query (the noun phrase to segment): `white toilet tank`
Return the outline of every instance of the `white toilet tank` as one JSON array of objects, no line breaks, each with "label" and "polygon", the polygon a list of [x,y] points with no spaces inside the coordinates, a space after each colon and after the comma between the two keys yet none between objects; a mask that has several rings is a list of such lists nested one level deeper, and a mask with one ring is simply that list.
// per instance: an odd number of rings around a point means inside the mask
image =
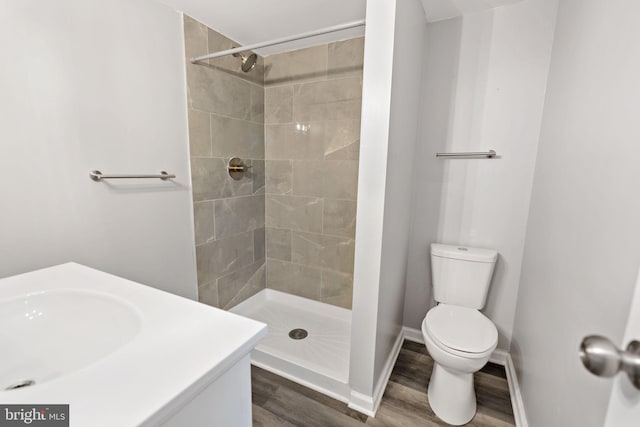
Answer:
[{"label": "white toilet tank", "polygon": [[477,309],[483,308],[485,303],[498,254],[495,250],[466,247],[462,246],[438,244],[431,244],[431,256],[432,278],[434,290],[434,297],[437,302]]}]

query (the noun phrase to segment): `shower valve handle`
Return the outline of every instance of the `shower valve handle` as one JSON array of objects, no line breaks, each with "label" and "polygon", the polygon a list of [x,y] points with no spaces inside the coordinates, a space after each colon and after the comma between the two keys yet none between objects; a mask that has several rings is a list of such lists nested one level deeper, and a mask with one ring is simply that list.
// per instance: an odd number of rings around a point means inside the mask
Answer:
[{"label": "shower valve handle", "polygon": [[253,166],[249,165],[246,165],[243,160],[237,157],[235,157],[229,160],[227,169],[229,174],[231,178],[235,180],[239,180],[243,178],[245,172]]}]

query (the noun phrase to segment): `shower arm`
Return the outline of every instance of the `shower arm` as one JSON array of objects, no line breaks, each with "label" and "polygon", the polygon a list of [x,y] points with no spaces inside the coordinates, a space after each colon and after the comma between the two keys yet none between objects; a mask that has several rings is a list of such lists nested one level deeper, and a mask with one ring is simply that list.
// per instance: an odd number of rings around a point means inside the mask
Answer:
[{"label": "shower arm", "polygon": [[326,34],[358,27],[365,25],[365,19],[355,21],[304,33],[292,36],[283,37],[269,41],[257,43],[225,50],[191,58],[191,63],[195,64],[206,60],[234,54],[238,53],[276,45],[298,40],[309,38],[320,35]]}]

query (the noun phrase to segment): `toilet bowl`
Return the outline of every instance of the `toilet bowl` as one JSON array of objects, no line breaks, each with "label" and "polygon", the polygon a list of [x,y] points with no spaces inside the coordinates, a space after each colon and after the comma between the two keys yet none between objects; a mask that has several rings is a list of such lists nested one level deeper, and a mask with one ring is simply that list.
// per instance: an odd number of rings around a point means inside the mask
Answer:
[{"label": "toilet bowl", "polygon": [[473,374],[482,368],[488,361],[497,344],[498,334],[495,325],[477,309],[442,303],[428,311],[422,325],[422,332],[427,350],[435,361],[428,389],[429,403],[435,414],[444,421],[453,425],[463,425],[470,421],[476,413],[476,400],[474,387]]},{"label": "toilet bowl", "polygon": [[485,365],[497,344],[498,336],[496,326],[479,311],[485,305],[498,254],[496,250],[434,243],[430,251],[433,293],[437,306],[429,310],[422,324],[422,331],[427,350],[435,361],[428,390],[428,398],[432,409],[439,418],[452,425],[461,425],[470,421],[476,413],[476,400],[473,381],[473,374]]}]

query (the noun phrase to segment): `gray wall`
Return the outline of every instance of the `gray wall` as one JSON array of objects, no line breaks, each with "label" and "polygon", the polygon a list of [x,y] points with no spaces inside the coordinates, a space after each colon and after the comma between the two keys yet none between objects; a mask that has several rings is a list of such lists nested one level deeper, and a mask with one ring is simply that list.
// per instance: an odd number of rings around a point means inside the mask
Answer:
[{"label": "gray wall", "polygon": [[[44,2],[36,0],[0,1],[0,37],[3,55],[0,59],[0,195],[0,278],[69,261],[73,261],[190,298],[197,297],[187,142],[181,14],[156,2],[119,0],[106,2],[96,0]],[[173,181],[137,180],[93,182],[87,176],[94,168],[106,173],[155,173],[166,170],[178,176]]]},{"label": "gray wall", "polygon": [[452,119],[462,24],[462,18],[455,18],[427,25],[427,45],[424,64],[421,113],[423,118],[420,129],[422,137],[416,147],[414,174],[414,196],[411,225],[412,231],[407,269],[404,324],[419,330],[428,309],[433,305],[432,296],[429,244],[438,241],[438,234],[440,223],[440,207],[444,183],[444,162],[434,156],[434,152],[445,152]]},{"label": "gray wall", "polygon": [[268,56],[265,61],[266,226],[267,287],[351,309],[353,273],[362,81],[362,69],[364,38],[354,39]]},{"label": "gray wall", "polygon": [[426,22],[421,4],[418,0],[405,1],[369,0],[367,7],[367,17],[363,101],[361,159],[359,178],[351,353],[350,364],[351,406],[360,410],[372,411],[384,388],[383,368],[393,354],[393,344],[399,336],[402,327],[411,202],[413,155],[417,136],[422,64],[422,55],[424,50]]},{"label": "gray wall", "polygon": [[[408,269],[405,325],[418,329],[430,306],[431,282],[429,267],[428,245],[434,241],[497,249],[500,255],[494,274],[484,312],[497,327],[499,335],[498,348],[508,352],[510,346],[535,162],[552,46],[557,0],[524,0],[511,5],[466,15],[451,22],[433,24],[436,38],[432,42],[425,76],[427,85],[422,115],[423,124],[415,174],[413,223],[411,237],[411,256]],[[435,159],[435,152],[485,151],[491,149],[497,150],[498,159]]]},{"label": "gray wall", "polygon": [[629,307],[640,260],[640,203],[638,198],[640,139],[638,116],[640,109],[640,29],[637,18],[640,14],[640,3],[630,0],[601,1],[595,0],[565,0],[560,5],[535,177],[511,353],[516,367],[529,423],[533,427],[560,426],[602,427],[613,381],[593,377],[582,366],[578,358],[578,349],[583,336],[601,333],[621,346]]},{"label": "gray wall", "polygon": [[[189,140],[194,208],[195,234],[199,301],[227,310],[265,287],[266,268],[265,264],[264,137],[263,127],[264,119],[263,59],[260,58],[255,68],[247,74],[240,71],[240,59],[229,56],[211,61],[209,66],[190,64],[189,58],[210,52],[232,48],[238,44],[185,15],[184,22],[188,96]],[[228,160],[238,156],[253,168],[240,181],[233,180],[226,171]]]},{"label": "gray wall", "polygon": [[396,2],[395,31],[393,57],[393,73],[391,99],[391,108],[387,159],[382,246],[382,260],[380,270],[380,281],[376,341],[376,356],[374,368],[374,384],[378,382],[384,374],[383,370],[403,324],[406,273],[409,251],[412,197],[413,188],[416,184],[413,180],[413,166],[422,167],[413,163],[420,125],[420,115],[423,56],[426,49],[426,22],[423,9],[419,1],[415,0]]}]

